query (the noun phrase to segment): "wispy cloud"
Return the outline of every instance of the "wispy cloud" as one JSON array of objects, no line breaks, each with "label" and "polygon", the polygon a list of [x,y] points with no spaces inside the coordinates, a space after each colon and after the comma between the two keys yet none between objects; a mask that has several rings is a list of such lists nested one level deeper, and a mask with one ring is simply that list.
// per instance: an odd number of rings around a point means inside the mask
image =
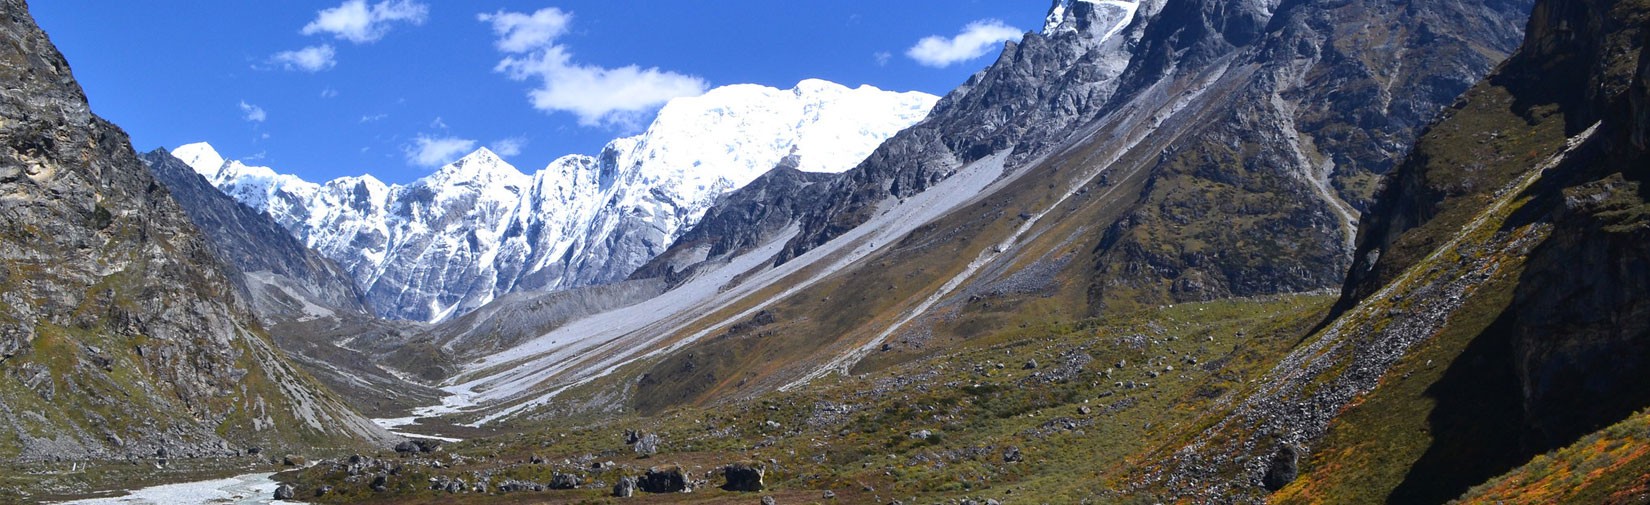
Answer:
[{"label": "wispy cloud", "polygon": [[573,63],[570,49],[555,42],[571,26],[572,14],[554,8],[544,8],[530,14],[500,11],[492,14],[478,14],[478,20],[491,24],[496,37],[495,46],[508,55],[494,68],[515,80],[538,82],[528,93],[534,108],[548,112],[568,112],[577,116],[582,126],[630,126],[639,114],[653,110],[672,98],[702,95],[709,85],[702,78],[654,68],[642,68],[635,65],[613,68]]},{"label": "wispy cloud", "polygon": [[365,0],[349,0],[338,6],[318,11],[315,19],[303,27],[301,31],[304,35],[329,34],[337,38],[356,43],[367,43],[377,41],[387,34],[395,23],[406,23],[420,26],[428,17],[428,5],[411,0],[385,0],[369,6]]},{"label": "wispy cloud", "polygon": [[941,68],[975,59],[985,55],[1005,41],[1018,41],[1024,32],[999,20],[989,19],[970,23],[955,37],[931,36],[923,38],[915,45],[906,51],[906,55],[921,64],[930,67]]},{"label": "wispy cloud", "polygon": [[249,104],[243,100],[239,102],[239,107],[243,114],[243,119],[249,122],[264,122],[267,118],[267,113],[263,108],[257,105]]},{"label": "wispy cloud", "polygon": [[477,141],[453,137],[433,137],[421,135],[414,139],[414,144],[405,149],[407,162],[415,166],[428,167],[436,167],[452,161],[474,149]]},{"label": "wispy cloud", "polygon": [[479,21],[491,24],[498,38],[494,45],[501,51],[509,53],[524,53],[551,46],[555,39],[565,34],[572,21],[572,14],[550,6],[530,14],[500,11],[492,14],[482,13],[477,16]]},{"label": "wispy cloud", "polygon": [[329,87],[323,89],[320,93],[321,98],[333,98],[338,96],[339,92],[333,88]]},{"label": "wispy cloud", "polygon": [[502,157],[512,157],[520,154],[528,143],[528,139],[524,137],[518,136],[497,140],[491,143],[488,147],[496,154]]},{"label": "wispy cloud", "polygon": [[[329,43],[320,45],[305,47],[301,49],[279,52],[270,57],[270,61],[275,64],[287,70],[294,70],[308,72],[317,72],[329,69],[336,65],[336,51]],[[324,91],[322,96],[326,96]]]},{"label": "wispy cloud", "polygon": [[873,57],[878,66],[885,66],[892,60],[892,53],[885,51],[873,53]]},{"label": "wispy cloud", "polygon": [[389,115],[380,113],[382,114],[365,115],[360,118],[359,123],[365,123],[376,122],[385,119]]}]

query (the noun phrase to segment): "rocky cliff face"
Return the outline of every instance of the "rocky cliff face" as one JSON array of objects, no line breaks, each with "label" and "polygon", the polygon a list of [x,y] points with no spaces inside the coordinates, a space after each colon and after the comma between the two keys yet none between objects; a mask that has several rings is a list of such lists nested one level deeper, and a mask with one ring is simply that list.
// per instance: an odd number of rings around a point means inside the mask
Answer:
[{"label": "rocky cliff face", "polygon": [[[1021,324],[1028,312],[1076,319],[1183,302],[1328,290],[1340,285],[1352,253],[1355,221],[1372,196],[1377,176],[1393,167],[1429,119],[1514,49],[1529,3],[1235,2],[1179,0],[1156,2],[1059,2],[1046,31],[1009,45],[995,63],[941,101],[929,118],[885,143],[860,166],[813,189],[822,199],[798,213],[795,236],[774,232],[769,238],[786,240],[771,269],[737,276],[717,293],[741,289],[761,293],[694,325],[684,338],[705,338],[642,372],[657,379],[636,390],[653,407],[741,388],[794,387],[830,373],[894,361]],[[716,335],[765,310],[780,328],[758,342]],[[742,280],[778,278],[771,289],[741,285]],[[666,258],[693,258],[692,246],[684,242]],[[780,350],[781,356],[745,353],[755,347]]]},{"label": "rocky cliff face", "polygon": [[[1386,182],[1361,225],[1355,262],[1336,313],[1220,421],[1177,452],[1167,470],[1153,475],[1174,494],[1205,499],[1245,494],[1259,502],[1262,484],[1278,491],[1266,500],[1277,503],[1309,503],[1331,497],[1357,497],[1352,501],[1443,502],[1556,447],[1562,447],[1650,405],[1645,378],[1650,329],[1645,303],[1647,256],[1646,152],[1643,144],[1644,34],[1650,3],[1634,0],[1542,1],[1534,6],[1525,43],[1504,65],[1454,103]],[[1269,463],[1285,453],[1301,455],[1296,469]]]},{"label": "rocky cliff face", "polygon": [[484,148],[410,185],[386,185],[369,176],[315,184],[222,158],[204,143],[179,147],[175,153],[230,196],[273,217],[311,247],[342,264],[362,286],[372,310],[387,317],[434,322],[461,315],[505,293],[569,288],[620,281],[660,253],[698,221],[719,195],[746,185],[789,155],[797,157],[796,168],[810,172],[840,172],[859,162],[881,141],[922,118],[937,98],[919,93],[892,93],[869,87],[851,89],[824,81],[806,80],[789,91],[751,85],[724,86],[702,96],[671,101],[645,133],[611,142],[597,156],[567,155],[532,175],[523,174]]},{"label": "rocky cliff face", "polygon": [[161,149],[140,156],[156,179],[165,186],[196,227],[200,229],[220,260],[233,268],[231,276],[253,310],[266,324],[334,316],[340,312],[361,316],[368,315],[362,294],[350,276],[333,262],[321,256],[298,241],[270,217],[243,205],[221,192],[185,163]]},{"label": "rocky cliff face", "polygon": [[[1531,199],[1511,225],[1540,226],[1539,241],[1521,260],[1523,267],[1509,304],[1494,327],[1506,335],[1483,334],[1482,339],[1509,338],[1509,364],[1519,380],[1522,444],[1529,450],[1548,450],[1621,419],[1650,403],[1644,378],[1650,364],[1650,310],[1644,301],[1649,284],[1646,233],[1650,233],[1643,182],[1648,175],[1643,134],[1647,127],[1644,109],[1650,60],[1645,60],[1644,23],[1650,20],[1650,3],[1627,0],[1601,0],[1576,2],[1540,2],[1532,14],[1528,39],[1518,54],[1487,83],[1509,94],[1512,112],[1527,125],[1545,125],[1546,135],[1582,139],[1561,162],[1548,166],[1479,156],[1488,167],[1458,166],[1460,146],[1430,141],[1395,176],[1362,230],[1359,259],[1343,296],[1343,304],[1363,300],[1417,262],[1418,252],[1462,225],[1463,212],[1486,198],[1496,198],[1508,179],[1537,174],[1543,179],[1521,196]],[[1472,132],[1498,144],[1502,135],[1520,126],[1507,116],[1492,122],[1463,113],[1440,125],[1440,129],[1469,124]]]},{"label": "rocky cliff face", "polygon": [[818,246],[869,220],[880,203],[921,193],[968,164],[1000,152],[1008,153],[1007,166],[1022,167],[1073,136],[1074,128],[1095,119],[1120,85],[1117,79],[1131,60],[1131,53],[1144,35],[1138,19],[1150,16],[1163,2],[1149,0],[1141,2],[1057,2],[1045,34],[1027,34],[1019,43],[1009,43],[997,61],[942,98],[928,119],[881,144],[865,162],[821,190],[821,200],[800,217],[801,231],[776,259],[782,263]]},{"label": "rocky cliff face", "polygon": [[1339,284],[1350,258],[1354,222],[1371,197],[1374,179],[1390,170],[1436,113],[1515,48],[1528,2],[1491,2],[1396,4],[1377,2],[1247,4],[1176,2],[1161,12],[1125,79],[1125,89],[1140,88],[1200,69],[1222,69],[1207,91],[1227,103],[1204,114],[1204,125],[1192,127],[1154,163],[1137,207],[1105,232],[1089,297],[1096,308],[1136,301],[1185,301],[1331,288]]},{"label": "rocky cliff face", "polygon": [[[776,259],[780,264],[868,222],[883,205],[920,193],[969,164],[1001,152],[1009,174],[1030,167],[1072,141],[1117,150],[1117,160],[1139,163],[1140,187],[1122,186],[1130,211],[1107,223],[1094,254],[1090,301],[1092,309],[1331,288],[1339,284],[1351,254],[1354,222],[1373,196],[1375,179],[1390,170],[1440,108],[1478,79],[1516,46],[1529,1],[1407,4],[1346,2],[1330,5],[1308,2],[1056,2],[1045,31],[1009,45],[997,62],[942,99],[929,119],[891,139],[860,166],[820,190],[824,200],[800,214],[800,232]],[[1121,169],[1097,182],[1097,187],[1116,186]],[[1082,140],[1097,129],[1110,130],[1111,138]],[[1153,109],[1162,111],[1150,119],[1129,117]],[[1148,135],[1179,138],[1140,143]]]},{"label": "rocky cliff face", "polygon": [[293,368],[262,334],[254,317],[238,300],[215,255],[165,189],[144,168],[122,131],[92,114],[64,59],[31,19],[22,0],[0,2],[0,151],[0,354],[0,459],[15,461],[218,455],[252,446],[279,448],[387,438],[385,434]]}]

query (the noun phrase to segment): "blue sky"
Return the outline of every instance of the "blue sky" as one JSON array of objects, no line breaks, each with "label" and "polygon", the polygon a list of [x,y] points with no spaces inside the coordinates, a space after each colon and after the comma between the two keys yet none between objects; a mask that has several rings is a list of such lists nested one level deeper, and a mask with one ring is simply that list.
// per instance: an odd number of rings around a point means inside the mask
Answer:
[{"label": "blue sky", "polygon": [[316,181],[368,172],[392,183],[418,179],[465,147],[490,146],[527,172],[567,153],[596,153],[606,141],[646,125],[658,101],[715,86],[747,82],[787,88],[806,78],[944,94],[997,56],[1003,38],[1040,27],[1048,0],[837,0],[676,2],[367,0],[291,1],[160,1],[53,0],[32,2],[32,12],[67,58],[97,113],[127,129],[139,151],[207,140],[228,157],[266,165]]}]

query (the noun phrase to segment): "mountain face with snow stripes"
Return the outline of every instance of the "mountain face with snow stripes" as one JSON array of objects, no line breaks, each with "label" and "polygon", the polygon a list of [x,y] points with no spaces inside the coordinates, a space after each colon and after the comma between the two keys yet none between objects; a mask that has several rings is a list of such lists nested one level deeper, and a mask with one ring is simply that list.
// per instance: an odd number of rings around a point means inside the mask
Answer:
[{"label": "mountain face with snow stripes", "polygon": [[269,215],[309,246],[342,265],[360,285],[372,310],[383,317],[435,322],[463,314],[505,293],[568,288],[619,281],[660,253],[698,222],[719,196],[750,183],[791,155],[800,171],[834,173],[854,167],[890,136],[924,118],[939,98],[919,92],[896,93],[865,86],[855,89],[820,80],[805,80],[789,91],[754,85],[732,85],[668,103],[645,132],[608,143],[598,156],[572,155],[559,158],[538,172],[526,175],[484,147],[408,185],[387,184],[369,175],[317,183],[221,157],[208,143],[180,146],[172,152],[228,195]]}]

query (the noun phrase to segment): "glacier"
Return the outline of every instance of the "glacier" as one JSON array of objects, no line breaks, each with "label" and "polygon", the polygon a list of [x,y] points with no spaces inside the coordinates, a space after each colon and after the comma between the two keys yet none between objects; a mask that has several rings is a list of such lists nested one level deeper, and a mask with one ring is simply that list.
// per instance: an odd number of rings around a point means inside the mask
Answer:
[{"label": "glacier", "polygon": [[576,154],[560,157],[533,174],[523,173],[484,147],[410,184],[387,184],[367,174],[315,183],[265,167],[225,159],[207,142],[179,146],[171,151],[226,194],[269,215],[306,244],[342,265],[361,287],[373,312],[389,318],[437,322],[470,312],[503,294],[520,291],[546,291],[619,281],[657,255],[698,222],[719,196],[749,183],[789,156],[797,156],[800,171],[836,173],[855,167],[887,138],[925,118],[939,98],[922,92],[889,92],[870,86],[850,87],[811,78],[788,90],[748,84],[717,87],[700,96],[675,99],[663,106],[650,126],[640,134],[611,141],[595,156]]}]

